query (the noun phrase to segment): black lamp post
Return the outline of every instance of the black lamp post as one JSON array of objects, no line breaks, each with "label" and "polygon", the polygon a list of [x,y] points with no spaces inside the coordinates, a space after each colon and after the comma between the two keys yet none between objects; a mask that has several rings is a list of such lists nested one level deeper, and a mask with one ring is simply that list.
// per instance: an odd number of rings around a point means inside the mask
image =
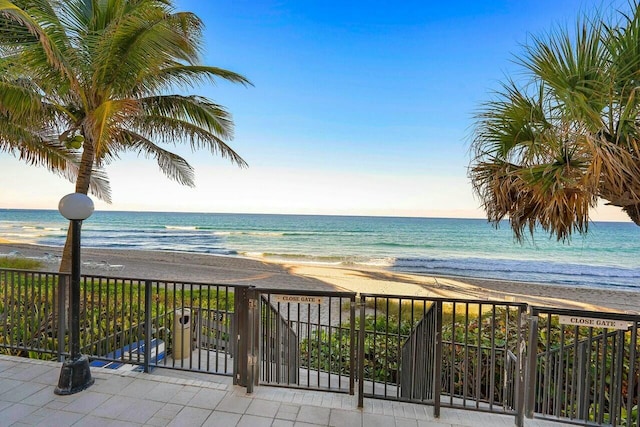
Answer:
[{"label": "black lamp post", "polygon": [[80,314],[80,271],[81,267],[80,250],[81,228],[82,221],[89,217],[94,212],[94,205],[91,199],[83,193],[72,193],[65,196],[60,200],[58,209],[63,216],[71,221],[72,247],[71,287],[70,296],[70,358],[63,362],[58,384],[53,393],[60,395],[74,394],[87,388],[93,384],[94,380],[91,376],[88,357],[80,354],[79,318]]}]

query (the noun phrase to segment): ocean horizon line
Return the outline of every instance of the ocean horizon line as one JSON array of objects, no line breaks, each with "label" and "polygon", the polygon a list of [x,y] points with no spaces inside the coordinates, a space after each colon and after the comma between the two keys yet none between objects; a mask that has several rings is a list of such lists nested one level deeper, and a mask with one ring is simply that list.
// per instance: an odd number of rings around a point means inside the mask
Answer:
[{"label": "ocean horizon line", "polygon": [[[94,214],[102,212],[107,213],[119,213],[124,214],[128,213],[139,214],[181,214],[210,215],[214,215],[277,216],[302,217],[328,217],[361,218],[378,218],[401,219],[430,219],[453,220],[468,220],[483,221],[493,227],[493,226],[486,218],[480,217],[454,216],[430,216],[398,215],[347,214],[341,214],[337,213],[333,214],[319,213],[275,213],[243,212],[218,212],[196,211],[174,211],[152,210],[138,210],[100,209],[94,211]],[[38,208],[14,208],[0,207],[0,211],[20,211],[27,212],[31,211],[54,212],[58,212],[58,209]],[[625,221],[615,220],[600,219],[598,220],[591,220],[590,223],[618,223],[620,224],[633,223],[630,219]],[[500,223],[508,223],[509,219],[502,219]]]},{"label": "ocean horizon line", "polygon": [[[265,260],[281,260],[351,266],[378,266],[396,271],[433,274],[447,274],[464,277],[501,278],[518,281],[617,287],[640,289],[640,264],[636,255],[640,250],[640,228],[630,222],[594,222],[587,235],[575,235],[571,242],[560,242],[539,230],[518,243],[506,221],[497,228],[480,218],[358,216],[350,215],[193,213],[185,212],[99,211],[83,224],[83,244],[88,248],[158,250],[233,256],[256,256]],[[0,238],[19,243],[30,243],[48,246],[62,246],[66,237],[67,220],[54,209],[26,209],[0,208]]]}]

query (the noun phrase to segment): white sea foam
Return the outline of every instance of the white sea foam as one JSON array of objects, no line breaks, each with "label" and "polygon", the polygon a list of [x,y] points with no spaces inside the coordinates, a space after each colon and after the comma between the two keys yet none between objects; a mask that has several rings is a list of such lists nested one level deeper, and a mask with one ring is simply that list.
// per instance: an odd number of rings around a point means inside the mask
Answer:
[{"label": "white sea foam", "polygon": [[13,233],[4,233],[1,237],[5,238],[10,241],[16,243],[35,244],[39,243],[38,236],[32,235],[21,234]]},{"label": "white sea foam", "polygon": [[396,257],[385,257],[381,258],[372,258],[368,260],[360,262],[359,263],[359,264],[367,266],[378,267],[384,268],[385,267],[390,267],[394,265],[396,261]]},{"label": "white sea foam", "polygon": [[[514,242],[508,225],[496,230],[482,220],[309,216],[124,212],[96,212],[83,226],[83,246],[90,247],[140,249],[154,249],[235,255],[297,263],[333,265],[370,266],[428,274],[444,274],[596,286],[621,286],[640,288],[640,263],[637,256],[640,251],[640,228],[628,223],[593,223],[587,238],[574,238],[572,245],[564,245],[541,234],[521,245]],[[10,240],[56,246],[63,246],[68,223],[55,211],[0,210],[0,237]]]},{"label": "white sea foam", "polygon": [[260,252],[240,252],[239,255],[249,258],[257,258],[259,259],[264,258],[264,253]]},{"label": "white sea foam", "polygon": [[267,237],[280,237],[284,236],[284,232],[260,231],[214,231],[212,234],[219,236],[246,236]]}]

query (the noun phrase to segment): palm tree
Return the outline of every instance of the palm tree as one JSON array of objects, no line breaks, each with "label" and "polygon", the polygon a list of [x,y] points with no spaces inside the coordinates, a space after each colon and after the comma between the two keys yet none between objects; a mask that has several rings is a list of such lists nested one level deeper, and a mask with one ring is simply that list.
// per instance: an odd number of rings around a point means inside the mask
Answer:
[{"label": "palm tree", "polygon": [[474,155],[469,172],[475,192],[479,197],[489,220],[496,225],[507,216],[517,240],[521,240],[527,230],[532,233],[536,225],[565,242],[575,232],[582,234],[588,231],[590,209],[595,207],[600,199],[621,208],[636,224],[640,226],[640,91],[640,7],[633,3],[631,13],[619,13],[617,22],[609,23],[600,16],[579,18],[575,32],[560,28],[542,37],[534,38],[517,61],[524,71],[522,79],[508,79],[492,100],[483,104],[477,113],[472,144]]},{"label": "palm tree", "polygon": [[[108,190],[100,173],[103,167],[127,151],[155,158],[160,168],[168,177],[188,186],[194,186],[193,170],[186,160],[162,146],[183,143],[194,149],[207,149],[242,167],[246,162],[226,143],[232,138],[233,124],[229,113],[221,106],[202,96],[174,94],[179,89],[189,89],[200,83],[213,83],[219,79],[249,85],[247,78],[233,72],[199,63],[203,23],[192,13],[175,11],[172,0],[0,0],[0,69],[3,75],[0,82],[0,114],[7,111],[6,118],[12,118],[21,128],[3,135],[0,131],[0,150],[20,143],[19,149],[45,162],[52,169],[75,175],[75,191],[86,194],[90,191],[98,197],[108,199]],[[60,271],[70,270],[69,237]],[[64,160],[38,152],[52,147]],[[77,171],[70,170],[70,152],[76,155]],[[15,96],[3,91],[8,86],[14,87]]]},{"label": "palm tree", "polygon": [[[21,75],[14,74],[17,69],[13,63],[17,48],[29,43],[34,44],[38,39],[24,28],[12,25],[0,14],[0,150],[12,154],[28,164],[43,166],[51,171],[72,179],[76,177],[78,167],[77,154],[61,143],[57,137],[55,128],[49,127],[51,121],[47,117],[55,113],[51,105],[44,101],[32,82]],[[92,180],[97,192],[101,192],[104,199],[109,197],[108,183],[104,181],[97,183],[94,175]]]}]

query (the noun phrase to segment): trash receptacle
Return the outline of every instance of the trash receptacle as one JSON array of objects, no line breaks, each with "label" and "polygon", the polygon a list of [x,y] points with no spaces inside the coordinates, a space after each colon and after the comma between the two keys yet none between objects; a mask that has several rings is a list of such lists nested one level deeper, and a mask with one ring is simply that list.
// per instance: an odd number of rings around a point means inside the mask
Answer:
[{"label": "trash receptacle", "polygon": [[174,360],[188,358],[191,354],[191,310],[187,308],[183,308],[175,310],[174,318],[173,349],[173,354]]}]

